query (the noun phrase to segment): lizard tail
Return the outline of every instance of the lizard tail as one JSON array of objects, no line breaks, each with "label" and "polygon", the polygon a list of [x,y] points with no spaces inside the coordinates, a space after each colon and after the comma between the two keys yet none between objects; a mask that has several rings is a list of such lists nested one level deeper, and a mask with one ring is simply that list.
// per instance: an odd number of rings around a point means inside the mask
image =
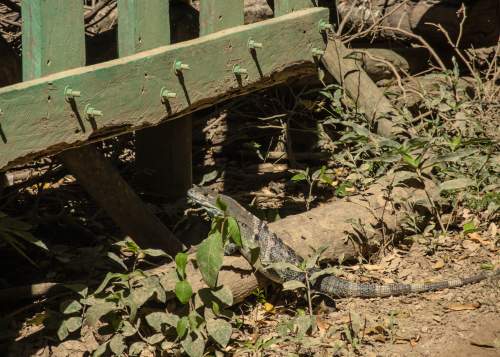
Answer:
[{"label": "lizard tail", "polygon": [[338,278],[334,276],[329,276],[322,279],[319,283],[318,290],[325,293],[338,297],[357,297],[370,298],[394,296],[433,291],[459,287],[469,284],[476,283],[489,278],[500,278],[500,268],[492,273],[483,272],[476,275],[463,278],[457,278],[445,281],[426,283],[404,284],[398,284],[400,283],[382,285],[370,283],[354,283],[344,279]]}]

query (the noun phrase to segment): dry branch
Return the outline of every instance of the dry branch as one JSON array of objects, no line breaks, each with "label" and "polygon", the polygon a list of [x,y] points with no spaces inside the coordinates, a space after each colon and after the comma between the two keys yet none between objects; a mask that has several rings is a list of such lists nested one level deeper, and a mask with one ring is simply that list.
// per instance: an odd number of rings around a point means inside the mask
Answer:
[{"label": "dry branch", "polygon": [[382,92],[371,79],[353,55],[352,51],[347,49],[341,41],[336,39],[329,39],[325,54],[322,58],[323,64],[330,73],[345,90],[350,97],[365,115],[370,122],[377,123],[377,129],[379,134],[386,136],[390,136],[393,129],[393,125],[390,119],[396,112],[396,110]]},{"label": "dry branch", "polygon": [[[375,24],[379,25],[377,31],[378,35],[387,39],[397,39],[413,40],[412,36],[420,36],[432,45],[448,47],[447,40],[443,34],[436,30],[431,24],[440,24],[450,35],[453,40],[461,38],[460,43],[462,47],[482,47],[494,45],[498,42],[500,30],[500,7],[497,0],[479,0],[471,2],[453,1],[398,1],[372,0],[368,1],[356,0],[343,0],[338,2],[337,9],[344,25],[344,32],[350,31],[359,33],[364,30],[369,29]],[[465,3],[467,18],[462,26],[463,14],[461,7]],[[370,31],[366,36],[372,36],[374,31]]]}]

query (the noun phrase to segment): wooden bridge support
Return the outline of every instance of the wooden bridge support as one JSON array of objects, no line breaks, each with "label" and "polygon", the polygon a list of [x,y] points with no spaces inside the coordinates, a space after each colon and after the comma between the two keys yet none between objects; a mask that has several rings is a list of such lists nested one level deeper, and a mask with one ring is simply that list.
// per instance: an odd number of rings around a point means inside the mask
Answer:
[{"label": "wooden bridge support", "polygon": [[[142,188],[149,194],[160,197],[169,198],[181,198],[192,185],[192,127],[190,118],[182,118],[182,120],[175,120],[136,132],[136,163]],[[118,0],[118,33],[119,57],[125,57],[143,51],[170,44],[171,40],[171,34],[169,0],[150,0],[146,2],[139,0]],[[173,42],[177,42],[174,37]]]},{"label": "wooden bridge support", "polygon": [[[63,152],[58,156],[88,192],[119,226],[125,234],[130,235],[139,245],[161,248],[173,255],[182,249],[182,245],[157,217],[153,215],[120,175],[94,146],[88,146]],[[83,10],[82,0],[52,0],[48,1],[24,0],[22,4],[23,22],[23,80],[29,80],[72,68],[85,66],[85,46]],[[67,91],[67,106],[75,106],[81,93]],[[52,100],[50,92],[47,98],[49,107]],[[47,112],[46,120],[50,121],[50,116]]]}]

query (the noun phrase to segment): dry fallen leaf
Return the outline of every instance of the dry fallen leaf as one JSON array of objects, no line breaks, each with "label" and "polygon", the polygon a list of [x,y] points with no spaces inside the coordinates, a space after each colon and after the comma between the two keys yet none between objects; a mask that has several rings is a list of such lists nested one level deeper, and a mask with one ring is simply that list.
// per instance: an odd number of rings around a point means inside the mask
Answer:
[{"label": "dry fallen leaf", "polygon": [[434,270],[438,270],[443,268],[445,265],[445,263],[443,259],[439,258],[438,258],[436,262],[432,267]]},{"label": "dry fallen leaf", "polygon": [[485,242],[482,238],[480,234],[478,232],[468,233],[468,238],[472,241],[482,244],[486,243]]},{"label": "dry fallen leaf", "polygon": [[464,248],[471,251],[475,251],[479,249],[479,244],[476,243],[470,240],[464,240],[462,243],[463,248]]},{"label": "dry fallen leaf", "polygon": [[453,311],[475,310],[481,306],[482,305],[478,302],[475,302],[473,303],[462,304],[458,303],[454,303],[447,306],[446,307],[448,310]]},{"label": "dry fallen leaf", "polygon": [[364,267],[364,268],[369,271],[374,271],[383,270],[383,267],[379,265],[367,264],[366,264],[362,266]]},{"label": "dry fallen leaf", "polygon": [[323,335],[327,332],[331,325],[331,323],[318,316],[316,320],[316,324],[321,335]]},{"label": "dry fallen leaf", "polygon": [[335,324],[340,325],[346,324],[350,322],[351,320],[348,314],[338,318],[335,322]]},{"label": "dry fallen leaf", "polygon": [[488,233],[491,239],[495,239],[497,235],[498,231],[498,228],[496,224],[495,223],[491,223],[488,228]]}]

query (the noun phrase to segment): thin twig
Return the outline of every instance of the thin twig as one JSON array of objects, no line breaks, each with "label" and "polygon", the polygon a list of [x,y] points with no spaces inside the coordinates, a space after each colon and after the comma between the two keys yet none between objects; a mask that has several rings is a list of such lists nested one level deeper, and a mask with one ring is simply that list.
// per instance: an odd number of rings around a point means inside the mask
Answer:
[{"label": "thin twig", "polygon": [[21,6],[20,6],[16,3],[11,0],[0,0],[0,3],[3,4],[12,10],[17,12],[21,12]]}]

